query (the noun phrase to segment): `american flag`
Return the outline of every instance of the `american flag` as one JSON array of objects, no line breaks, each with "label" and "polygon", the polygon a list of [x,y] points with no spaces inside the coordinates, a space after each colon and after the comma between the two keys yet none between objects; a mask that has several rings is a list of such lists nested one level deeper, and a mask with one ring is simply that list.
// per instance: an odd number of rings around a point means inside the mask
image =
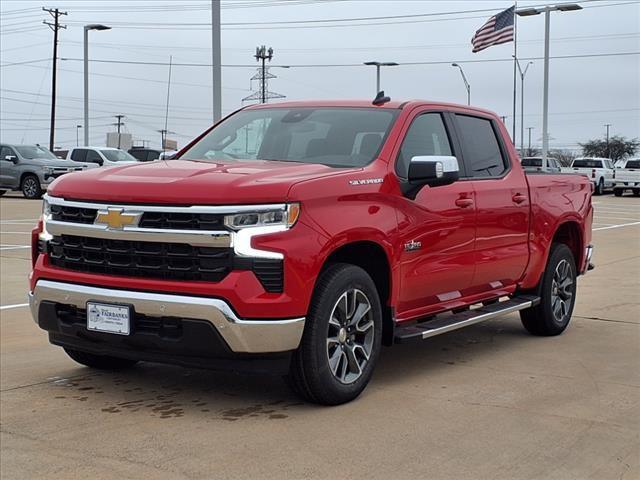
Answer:
[{"label": "american flag", "polygon": [[514,22],[515,6],[513,6],[492,17],[479,29],[478,29],[471,40],[473,47],[473,52],[475,53],[491,46],[510,42],[514,40]]}]

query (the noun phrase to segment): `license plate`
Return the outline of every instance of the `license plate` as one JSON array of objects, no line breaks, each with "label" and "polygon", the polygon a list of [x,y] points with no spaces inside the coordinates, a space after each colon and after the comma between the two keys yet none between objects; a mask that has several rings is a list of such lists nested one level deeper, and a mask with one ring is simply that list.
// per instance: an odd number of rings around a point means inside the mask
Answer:
[{"label": "license plate", "polygon": [[95,331],[124,335],[130,335],[130,326],[131,308],[127,306],[87,302],[87,329]]}]

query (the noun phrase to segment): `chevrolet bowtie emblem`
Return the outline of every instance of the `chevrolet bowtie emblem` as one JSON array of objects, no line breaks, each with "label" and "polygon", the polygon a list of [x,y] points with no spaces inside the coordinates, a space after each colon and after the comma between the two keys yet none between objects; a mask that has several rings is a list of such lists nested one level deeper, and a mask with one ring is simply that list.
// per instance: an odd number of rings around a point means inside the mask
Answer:
[{"label": "chevrolet bowtie emblem", "polygon": [[124,212],[122,208],[109,208],[106,210],[99,210],[96,217],[95,224],[106,224],[111,229],[122,229],[126,226],[133,225],[137,225],[138,222],[142,214],[139,212]]}]

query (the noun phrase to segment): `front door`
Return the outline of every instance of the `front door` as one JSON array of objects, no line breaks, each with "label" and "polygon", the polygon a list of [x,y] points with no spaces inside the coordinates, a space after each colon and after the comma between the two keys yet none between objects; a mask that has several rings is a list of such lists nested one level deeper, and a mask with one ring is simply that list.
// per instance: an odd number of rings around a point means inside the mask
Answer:
[{"label": "front door", "polygon": [[[3,144],[0,148],[0,186],[7,188],[17,188],[19,179],[17,163],[17,153],[10,147]],[[11,156],[16,157],[15,163],[6,159],[7,156]]]},{"label": "front door", "polygon": [[[398,229],[403,250],[400,254],[401,277],[396,314],[398,320],[418,316],[438,304],[453,301],[466,295],[474,272],[475,211],[473,184],[469,182],[456,182],[449,185],[434,187],[424,186],[413,199],[402,196],[398,210]],[[407,178],[409,161],[415,156],[432,156],[436,155],[455,156],[445,122],[442,114],[438,112],[423,112],[414,117],[404,138],[396,163],[396,173],[401,182]]]}]

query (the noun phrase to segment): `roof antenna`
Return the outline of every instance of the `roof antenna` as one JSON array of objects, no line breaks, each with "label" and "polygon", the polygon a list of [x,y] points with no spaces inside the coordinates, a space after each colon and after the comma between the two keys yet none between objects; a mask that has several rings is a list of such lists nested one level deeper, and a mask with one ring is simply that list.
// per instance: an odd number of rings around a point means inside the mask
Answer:
[{"label": "roof antenna", "polygon": [[380,91],[376,96],[376,98],[372,101],[373,105],[382,105],[386,103],[391,101],[391,97],[385,96],[384,91]]}]

